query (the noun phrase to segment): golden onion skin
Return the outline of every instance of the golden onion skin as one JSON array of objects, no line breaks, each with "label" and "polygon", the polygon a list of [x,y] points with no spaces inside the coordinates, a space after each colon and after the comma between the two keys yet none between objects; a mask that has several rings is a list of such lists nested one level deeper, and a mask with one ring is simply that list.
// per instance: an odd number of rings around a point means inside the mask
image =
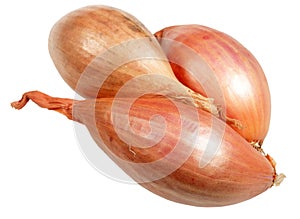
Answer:
[{"label": "golden onion skin", "polygon": [[[180,25],[165,28],[155,33],[163,49],[171,63],[174,73],[180,82],[200,94],[214,98],[217,104],[222,105],[225,111],[226,117],[235,119],[240,122],[241,127],[232,126],[235,130],[243,136],[247,141],[261,145],[267,134],[269,128],[271,112],[271,104],[269,88],[265,75],[260,65],[254,56],[239,42],[228,35],[217,30],[207,27],[199,25]],[[194,52],[192,57],[183,53],[189,49]],[[199,60],[204,62],[200,64]]]},{"label": "golden onion skin", "polygon": [[[64,80],[72,89],[82,96],[87,98],[106,97],[113,97],[125,83],[138,76],[148,74],[160,74],[166,76],[167,79],[176,79],[168,62],[158,42],[151,32],[146,29],[146,27],[133,16],[121,10],[106,6],[99,5],[80,8],[71,12],[59,19],[53,27],[50,33],[48,46],[50,55],[57,69]],[[132,92],[140,92],[151,83],[147,81],[136,86],[133,91],[128,92],[124,95],[130,96]],[[157,90],[161,90],[160,86]]]},{"label": "golden onion skin", "polygon": [[[127,115],[125,109],[131,100],[124,98],[117,99],[109,98],[90,100],[75,101],[71,99],[54,98],[37,91],[33,91],[24,94],[20,101],[12,103],[13,108],[21,109],[30,99],[41,107],[57,111],[65,115],[70,119],[84,124],[99,147],[123,170],[133,179],[142,186],[154,193],[169,200],[189,205],[210,207],[230,205],[250,199],[263,192],[272,186],[276,177],[275,169],[269,159],[256,150],[227,124],[208,113],[183,103],[161,97],[142,97],[134,101],[130,108],[128,116],[130,126],[122,125]],[[139,137],[139,142],[146,142],[150,139],[147,134],[152,128],[161,127],[161,121],[151,120],[156,115],[162,116],[164,120],[163,138],[151,147],[145,147],[141,144],[133,144]],[[127,142],[120,138],[121,134],[126,135],[131,142]],[[199,118],[198,120],[191,116],[195,111]],[[116,129],[117,125],[121,129]]]}]

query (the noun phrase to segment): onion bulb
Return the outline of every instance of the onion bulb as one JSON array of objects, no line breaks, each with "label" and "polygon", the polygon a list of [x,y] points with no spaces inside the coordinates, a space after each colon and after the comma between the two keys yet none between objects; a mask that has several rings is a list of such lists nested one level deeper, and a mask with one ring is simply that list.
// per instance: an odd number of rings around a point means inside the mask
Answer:
[{"label": "onion bulb", "polygon": [[269,128],[271,108],[270,94],[268,84],[264,73],[260,65],[253,55],[241,44],[236,40],[226,34],[214,29],[199,25],[181,25],[164,28],[155,34],[160,43],[162,48],[170,61],[173,71],[179,81],[196,92],[214,99],[217,105],[221,105],[226,117],[234,119],[227,122],[238,122],[232,127],[248,141],[255,145],[260,146],[265,138]]},{"label": "onion bulb", "polygon": [[[23,108],[30,99],[41,107],[59,112],[71,119],[84,124],[99,147],[121,168],[133,179],[142,186],[154,193],[169,200],[189,205],[200,206],[221,206],[235,204],[252,198],[270,188],[273,184],[278,185],[284,176],[276,174],[275,165],[271,161],[270,156],[265,156],[255,149],[228,125],[207,112],[181,102],[161,96],[143,96],[133,101],[127,98],[102,98],[94,100],[76,100],[52,97],[38,91],[26,92],[20,101],[13,102],[12,106],[17,109]],[[153,116],[160,116],[164,119],[153,119]]]}]

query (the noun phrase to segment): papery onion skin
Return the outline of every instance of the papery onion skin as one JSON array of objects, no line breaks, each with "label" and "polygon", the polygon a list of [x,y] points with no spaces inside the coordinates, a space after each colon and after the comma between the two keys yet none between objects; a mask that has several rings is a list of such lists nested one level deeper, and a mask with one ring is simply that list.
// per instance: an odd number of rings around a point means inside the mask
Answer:
[{"label": "papery onion skin", "polygon": [[[104,97],[113,97],[124,84],[131,79],[139,75],[146,74],[161,74],[167,77],[176,79],[169,64],[164,55],[157,41],[151,32],[146,29],[146,27],[133,16],[121,10],[106,6],[98,5],[100,6],[88,6],[71,12],[60,19],[52,28],[49,38],[49,51],[52,59],[55,65],[65,82],[80,95],[87,98]],[[142,47],[143,54],[135,60],[131,60],[132,53],[137,52],[133,49],[128,48],[126,43],[130,42],[137,48]],[[123,58],[125,62],[117,66],[118,61],[122,62]],[[78,88],[78,80],[82,80],[80,85]],[[141,85],[138,89],[146,88]],[[156,56],[155,61],[151,55]],[[86,76],[82,77],[85,72]],[[102,85],[99,81],[103,82]]]},{"label": "papery onion skin", "polygon": [[[271,112],[271,102],[268,84],[264,73],[260,65],[256,59],[246,48],[233,38],[226,34],[211,28],[199,25],[180,25],[165,28],[159,31],[155,34],[167,56],[171,60],[176,60],[176,63],[171,63],[174,72],[177,78],[185,85],[198,93],[215,98],[216,104],[223,105],[222,101],[217,101],[224,99],[226,116],[237,120],[241,123],[243,128],[232,126],[235,130],[243,136],[247,141],[261,145],[267,134],[269,128]],[[182,50],[178,43],[180,43],[194,51],[203,60],[207,63],[211,70],[208,74],[212,72],[217,80],[218,84],[210,84],[210,80],[202,84],[194,78],[192,74],[201,76],[206,73],[201,71],[201,65],[196,72],[191,73],[188,69],[185,69],[180,65],[194,67],[198,64],[180,54]]]},{"label": "papery onion skin", "polygon": [[[130,176],[150,191],[175,202],[196,206],[221,206],[235,204],[251,198],[263,192],[272,186],[276,174],[274,168],[266,157],[257,151],[228,125],[204,111],[197,109],[199,117],[199,132],[194,140],[195,134],[191,127],[196,122],[190,118],[193,107],[179,102],[174,106],[175,102],[163,97],[142,97],[135,101],[129,111],[130,125],[136,130],[135,134],[141,138],[140,132],[144,133],[149,125],[149,119],[154,115],[162,115],[165,119],[166,127],[163,139],[154,146],[147,148],[143,148],[138,145],[129,145],[120,139],[114,128],[113,122],[122,112],[123,106],[128,104],[129,99],[123,98],[118,99],[104,98],[93,100],[73,101],[72,99],[54,98],[36,91],[23,94],[22,100],[12,103],[13,108],[21,109],[30,99],[42,107],[57,111],[65,115],[70,119],[83,123],[89,130],[91,135],[102,150]],[[208,158],[205,152],[206,144],[213,144],[210,138],[211,132],[215,132],[223,136],[218,150],[207,165],[199,166],[201,160]],[[191,141],[198,143],[193,145],[189,144],[189,137],[184,140],[179,153],[175,153],[173,157],[166,159],[167,154],[175,150],[175,145],[178,141],[182,130],[189,132],[192,137]],[[174,165],[178,167],[175,171],[157,180],[147,181],[154,174],[158,174],[167,168]],[[149,163],[157,160],[161,160],[160,164],[144,171],[135,165]],[[184,152],[190,150],[191,152],[186,160],[178,165],[178,160],[182,161],[181,157]],[[112,111],[112,104],[118,103],[118,107]],[[185,113],[179,113],[178,106],[180,110]]]}]

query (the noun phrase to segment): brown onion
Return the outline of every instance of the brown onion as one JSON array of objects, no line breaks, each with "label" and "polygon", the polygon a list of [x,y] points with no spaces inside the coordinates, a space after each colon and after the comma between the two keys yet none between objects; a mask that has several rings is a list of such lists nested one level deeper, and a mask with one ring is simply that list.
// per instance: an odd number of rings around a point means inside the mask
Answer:
[{"label": "brown onion", "polygon": [[233,128],[243,136],[248,141],[260,146],[267,134],[269,128],[271,107],[270,94],[267,81],[263,71],[260,65],[253,55],[242,45],[237,41],[228,35],[219,31],[206,27],[198,25],[182,25],[180,26],[173,26],[165,28],[155,34],[172,65],[173,70],[178,80],[197,93],[214,98],[216,104],[222,105],[227,117],[238,120],[239,126]]},{"label": "brown onion", "polygon": [[[198,206],[223,206],[241,202],[251,198],[263,192],[281,180],[282,176],[277,176],[274,165],[269,156],[264,156],[256,150],[227,124],[208,113],[183,103],[160,96],[144,96],[137,99],[130,106],[128,114],[126,110],[132,100],[128,98],[105,98],[90,100],[75,101],[71,99],[55,98],[36,91],[25,93],[20,101],[12,103],[13,108],[21,109],[30,99],[41,107],[57,111],[65,115],[70,119],[84,124],[101,149],[131,177],[147,189],[163,197],[176,202]],[[151,140],[151,132],[160,131],[153,134],[160,134],[161,121],[153,120],[153,116],[162,115],[164,122],[163,136],[158,142],[156,136]],[[152,146],[145,146],[153,139]],[[125,119],[128,115],[128,124]]]},{"label": "brown onion", "polygon": [[[159,44],[156,39],[146,27],[133,16],[125,12],[115,8],[104,6],[88,6],[71,12],[59,20],[52,29],[49,38],[49,51],[52,59],[61,76],[69,86],[82,96],[87,98],[106,97],[113,97],[117,95],[124,97],[131,97],[137,94],[142,94],[146,92],[159,93],[166,96],[170,96],[199,106],[217,115],[219,110],[213,105],[211,100],[193,92],[188,88],[178,82]],[[132,83],[120,92],[120,88],[124,86],[128,82]],[[138,82],[134,83],[132,79],[139,77]],[[143,77],[150,74],[153,77]],[[165,77],[156,77],[156,75],[163,76]]]}]

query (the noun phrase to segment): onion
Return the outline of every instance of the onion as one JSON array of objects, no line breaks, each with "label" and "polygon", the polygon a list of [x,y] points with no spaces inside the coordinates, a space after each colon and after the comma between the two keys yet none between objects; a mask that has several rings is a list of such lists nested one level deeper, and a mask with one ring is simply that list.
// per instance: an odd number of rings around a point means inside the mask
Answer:
[{"label": "onion", "polygon": [[267,81],[261,66],[255,58],[244,46],[228,35],[219,31],[206,27],[198,25],[182,25],[180,26],[173,26],[165,28],[155,34],[159,41],[165,53],[170,61],[174,72],[179,81],[196,92],[214,99],[217,105],[221,105],[226,117],[236,119],[234,120],[228,120],[228,122],[237,121],[232,127],[248,141],[254,145],[260,147],[267,134],[269,128],[271,107],[270,94]]},{"label": "onion", "polygon": [[[132,178],[141,185],[152,192],[172,201],[195,206],[223,206],[238,203],[251,198],[263,192],[275,184],[279,184],[283,176],[276,174],[275,167],[269,156],[264,156],[256,150],[227,124],[208,113],[192,106],[161,96],[144,96],[134,100],[127,98],[102,98],[94,100],[86,100],[76,101],[69,99],[51,97],[38,91],[26,92],[20,101],[13,102],[12,106],[17,109],[21,109],[30,99],[41,107],[57,111],[67,116],[68,118],[86,125],[93,138],[102,150]],[[153,116],[159,116],[164,119],[153,119]],[[162,138],[158,138],[162,134]]]},{"label": "onion", "polygon": [[[176,78],[158,42],[151,32],[147,30],[145,26],[134,17],[127,13],[118,9],[106,6],[88,6],[71,12],[59,20],[52,29],[49,38],[49,51],[52,59],[58,71],[67,84],[79,94],[85,98],[113,97],[117,95],[124,97],[132,97],[132,95],[147,93],[159,93],[165,96],[173,97],[198,106],[218,116],[218,111],[217,107],[213,105],[211,100],[193,92],[188,88],[181,84]],[[129,81],[131,86],[128,86],[120,92],[120,88],[125,86]],[[135,78],[139,80],[131,80]]]}]

